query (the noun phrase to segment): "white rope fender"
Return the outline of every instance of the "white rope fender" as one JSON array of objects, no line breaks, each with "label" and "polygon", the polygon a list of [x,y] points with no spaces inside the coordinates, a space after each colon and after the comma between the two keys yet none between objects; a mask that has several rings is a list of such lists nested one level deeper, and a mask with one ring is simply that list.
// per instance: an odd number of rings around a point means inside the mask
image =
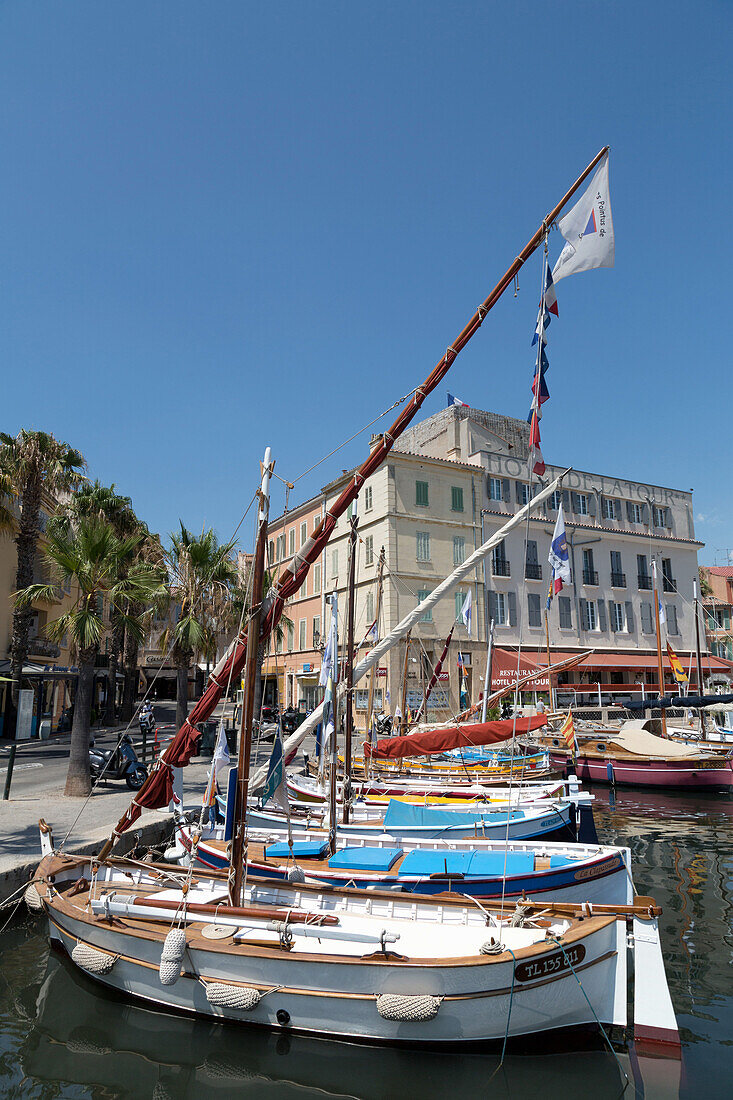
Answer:
[{"label": "white rope fender", "polygon": [[211,1005],[239,1009],[245,1011],[251,1011],[258,1005],[261,999],[261,994],[257,989],[239,987],[225,983],[205,982],[206,997]]},{"label": "white rope fender", "polygon": [[428,1021],[436,1017],[443,998],[429,995],[422,995],[414,996],[394,994],[376,994],[376,1001],[377,1010],[380,1016],[387,1020],[399,1022],[417,1022]]},{"label": "white rope fender", "polygon": [[39,912],[43,910],[43,903],[37,888],[32,881],[26,888],[23,896],[28,909],[34,912]]},{"label": "white rope fender", "polygon": [[159,968],[160,983],[165,986],[173,985],[181,975],[183,959],[186,947],[185,930],[178,928],[172,928],[165,937]]},{"label": "white rope fender", "polygon": [[103,975],[109,973],[116,963],[118,956],[109,954],[98,950],[83,942],[78,942],[71,952],[72,960],[83,969],[95,975]]}]

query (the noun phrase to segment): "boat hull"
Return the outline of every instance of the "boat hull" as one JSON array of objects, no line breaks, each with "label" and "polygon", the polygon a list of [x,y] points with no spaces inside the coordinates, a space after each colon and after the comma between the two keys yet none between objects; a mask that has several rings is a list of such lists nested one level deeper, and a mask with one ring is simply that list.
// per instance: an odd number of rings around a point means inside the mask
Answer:
[{"label": "boat hull", "polygon": [[730,761],[724,765],[708,766],[708,762],[695,763],[689,760],[660,760],[656,759],[628,761],[616,758],[596,759],[579,753],[574,765],[567,755],[552,752],[551,759],[556,768],[566,770],[571,769],[584,782],[692,790],[733,788],[733,765]]}]

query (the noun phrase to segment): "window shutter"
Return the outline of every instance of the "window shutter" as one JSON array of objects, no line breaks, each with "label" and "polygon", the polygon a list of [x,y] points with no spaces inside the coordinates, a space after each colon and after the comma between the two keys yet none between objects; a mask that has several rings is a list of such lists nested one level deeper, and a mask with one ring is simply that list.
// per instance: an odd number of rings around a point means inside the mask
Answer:
[{"label": "window shutter", "polygon": [[634,618],[633,605],[631,601],[626,601],[625,604],[627,632],[631,633],[635,633],[635,623]]},{"label": "window shutter", "polygon": [[583,597],[580,600],[580,608],[581,626],[584,631],[589,631],[589,621],[587,601]]},{"label": "window shutter", "polygon": [[571,496],[572,512],[578,515],[579,511],[579,497],[577,492],[571,492]]},{"label": "window shutter", "polygon": [[641,602],[641,628],[643,634],[649,634],[653,633],[652,606],[650,602]]},{"label": "window shutter", "polygon": [[613,501],[615,517],[618,522],[621,522],[622,518],[622,514],[621,501],[616,499]]},{"label": "window shutter", "polygon": [[672,511],[670,507],[665,507],[664,511],[665,515],[665,528],[672,530],[673,528],[673,524]]},{"label": "window shutter", "polygon": [[649,505],[645,502],[642,506],[642,522],[647,525],[651,524],[650,523],[650,516]]},{"label": "window shutter", "polygon": [[626,513],[628,522],[633,522],[633,517],[632,504],[630,501],[626,501]]},{"label": "window shutter", "polygon": [[518,481],[515,481],[515,487],[516,503],[521,506],[523,502],[522,497],[522,483]]},{"label": "window shutter", "polygon": [[534,565],[538,564],[538,559],[537,542],[534,540],[528,540],[527,545],[527,555],[526,559],[528,564]]},{"label": "window shutter", "polygon": [[597,508],[596,497],[595,493],[590,493],[588,496],[588,514],[593,517],[595,517],[597,513]]},{"label": "window shutter", "polygon": [[561,629],[572,629],[572,620],[571,601],[569,597],[559,596],[559,621]]},{"label": "window shutter", "polygon": [[570,494],[568,490],[562,490],[562,501],[564,509],[566,513],[570,511]]},{"label": "window shutter", "polygon": [[[614,612],[614,601],[610,600],[608,602],[608,611],[610,628],[611,632],[616,633],[617,629],[615,617]],[[600,606],[604,601],[599,601]]]},{"label": "window shutter", "polygon": [[511,591],[507,593],[509,626],[514,627],[517,625],[517,611],[516,596],[515,592]]},{"label": "window shutter", "polygon": [[498,606],[497,593],[489,589],[488,593],[489,613],[489,618],[496,623],[498,622]]},{"label": "window shutter", "polygon": [[540,598],[538,594],[528,593],[528,619],[530,627],[537,627],[541,626]]},{"label": "window shutter", "polygon": [[511,500],[510,487],[510,483],[509,479],[502,479],[502,496],[505,503],[509,504]]},{"label": "window shutter", "polygon": [[597,602],[599,627],[601,632],[605,632],[607,629],[605,601],[600,598]]},{"label": "window shutter", "polygon": [[673,634],[678,634],[677,609],[674,604],[666,604],[666,616],[668,631]]}]

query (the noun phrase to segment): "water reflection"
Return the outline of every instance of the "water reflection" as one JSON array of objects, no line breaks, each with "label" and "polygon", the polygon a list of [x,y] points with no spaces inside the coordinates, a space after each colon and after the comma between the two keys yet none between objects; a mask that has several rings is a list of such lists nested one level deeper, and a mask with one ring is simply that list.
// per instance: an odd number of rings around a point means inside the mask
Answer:
[{"label": "water reflection", "polygon": [[628,844],[633,850],[637,890],[654,895],[664,908],[663,935],[671,992],[682,1030],[684,1055],[681,1084],[679,1063],[635,1058],[632,1050],[615,1057],[594,1038],[583,1051],[554,1049],[548,1041],[526,1054],[516,1046],[500,1069],[498,1051],[452,1054],[361,1047],[179,1017],[124,1002],[103,992],[56,954],[49,954],[41,923],[26,917],[0,936],[0,1096],[183,1099],[211,1096],[346,1097],[413,1100],[456,1094],[520,1098],[538,1093],[546,1100],[573,1092],[599,1100],[622,1095],[627,1075],[633,1081],[625,1095],[650,1097],[699,1096],[704,1086],[706,1100],[729,1095],[733,1069],[732,897],[733,893],[733,801],[721,796],[697,797],[624,789],[610,809],[610,792],[596,787],[600,839]]}]

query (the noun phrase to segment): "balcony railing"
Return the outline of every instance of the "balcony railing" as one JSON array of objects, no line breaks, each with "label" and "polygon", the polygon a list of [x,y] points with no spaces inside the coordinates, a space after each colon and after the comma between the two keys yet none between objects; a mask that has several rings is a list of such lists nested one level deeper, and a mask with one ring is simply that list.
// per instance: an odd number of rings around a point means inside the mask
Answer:
[{"label": "balcony railing", "polygon": [[639,590],[652,590],[652,579],[650,575],[638,574],[638,586]]},{"label": "balcony railing", "polygon": [[494,559],[492,563],[492,574],[496,576],[510,577],[510,564],[508,560],[504,559]]},{"label": "balcony railing", "polygon": [[542,579],[542,565],[538,563],[533,563],[527,562],[525,565],[525,579],[540,580]]},{"label": "balcony railing", "polygon": [[663,583],[663,590],[666,592],[676,592],[676,583],[673,578],[663,575],[662,579]]},{"label": "balcony railing", "polygon": [[583,569],[583,584],[585,585],[598,586],[598,571],[587,569]]},{"label": "balcony railing", "polygon": [[626,577],[625,573],[611,571],[611,587],[624,588],[626,587]]}]

